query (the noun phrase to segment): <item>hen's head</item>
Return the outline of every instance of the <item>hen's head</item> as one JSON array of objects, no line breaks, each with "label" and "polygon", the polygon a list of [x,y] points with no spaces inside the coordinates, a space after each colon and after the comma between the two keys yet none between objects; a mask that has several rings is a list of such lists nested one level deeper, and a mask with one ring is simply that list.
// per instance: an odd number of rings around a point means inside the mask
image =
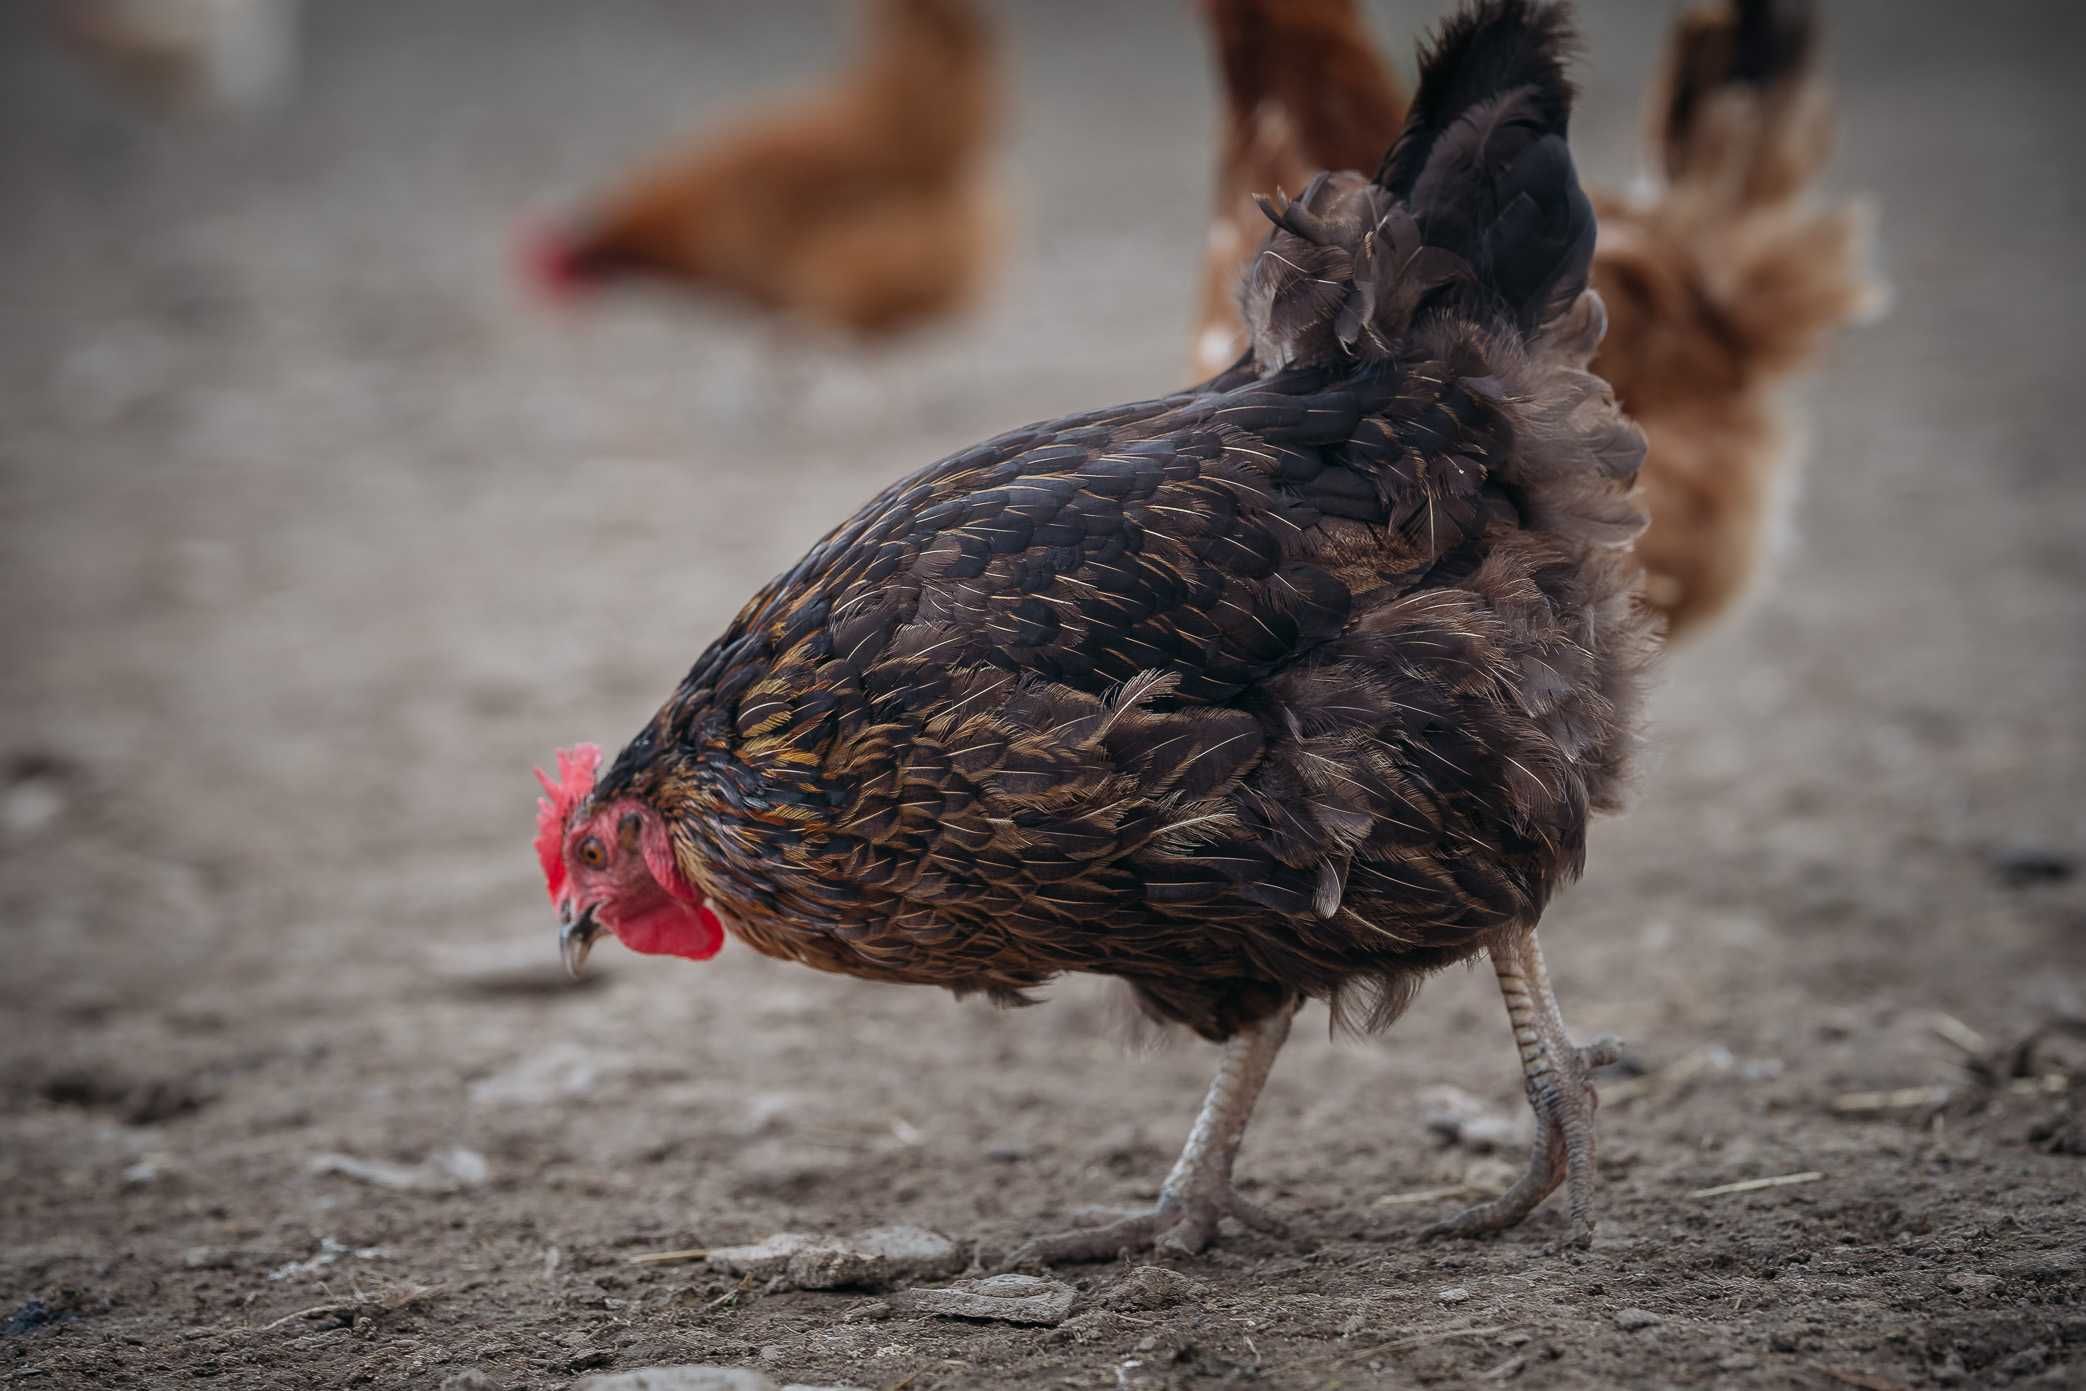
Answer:
[{"label": "hen's head", "polygon": [[557,779],[535,770],[546,795],[539,800],[536,846],[550,896],[561,918],[560,944],[567,970],[577,977],[594,940],[605,929],[633,951],[706,960],[720,951],[725,933],[721,922],[698,889],[688,883],[676,864],[669,830],[658,810],[631,795],[598,802],[593,795],[601,750],[586,743],[557,753]]}]

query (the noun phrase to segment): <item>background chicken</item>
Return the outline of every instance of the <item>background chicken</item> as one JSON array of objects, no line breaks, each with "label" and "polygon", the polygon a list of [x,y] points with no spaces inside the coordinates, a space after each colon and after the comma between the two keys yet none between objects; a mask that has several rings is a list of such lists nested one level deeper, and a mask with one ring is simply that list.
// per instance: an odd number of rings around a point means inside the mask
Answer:
[{"label": "background chicken", "polygon": [[1267,224],[1254,199],[1279,189],[1294,194],[1320,169],[1367,169],[1380,157],[1388,135],[1403,126],[1406,94],[1369,39],[1355,0],[1202,0],[1224,86],[1215,205],[1205,251],[1197,334],[1191,351],[1195,377],[1209,377],[1234,364],[1247,346],[1237,301],[1245,265],[1267,237]]},{"label": "background chicken", "polygon": [[[1648,593],[1678,635],[1725,611],[1756,572],[1792,441],[1773,388],[1815,357],[1828,333],[1878,303],[1866,266],[1862,219],[1854,207],[1812,208],[1803,200],[1832,143],[1829,96],[1812,63],[1816,40],[1809,6],[1796,0],[1742,0],[1693,10],[1677,27],[1667,68],[1649,103],[1651,137],[1664,172],[1663,186],[1646,199],[1596,192],[1601,229],[1592,276],[1611,317],[1595,366],[1648,436],[1643,479],[1652,524],[1637,548],[1649,574]],[[1192,358],[1198,376],[1230,364],[1241,329],[1235,285],[1261,238],[1241,233],[1240,202],[1279,186],[1294,188],[1314,169],[1367,167],[1357,150],[1395,119],[1398,92],[1349,3],[1210,2],[1228,115]],[[1276,104],[1262,94],[1276,80],[1287,94]]]},{"label": "background chicken", "polygon": [[564,229],[531,242],[526,265],[541,285],[558,294],[637,276],[727,295],[801,321],[871,335],[902,329],[955,311],[975,298],[990,270],[999,215],[987,179],[986,154],[998,130],[1000,92],[992,33],[968,0],[870,0],[868,47],[854,67],[821,92],[777,106],[639,174]]},{"label": "background chicken", "polygon": [[300,0],[72,0],[60,13],[65,32],[80,50],[162,99],[176,104],[255,111],[278,103],[290,93],[297,75]]},{"label": "background chicken", "polygon": [[1569,1175],[1574,1238],[1590,1238],[1591,1067],[1613,1053],[1569,1042],[1533,934],[1548,897],[1581,866],[1589,814],[1617,800],[1651,621],[1637,599],[1628,547],[1643,523],[1630,498],[1643,443],[1584,365],[1601,330],[1598,302],[1583,294],[1596,228],[1568,154],[1563,14],[1519,0],[1487,0],[1448,25],[1428,58],[1411,122],[1376,176],[1322,176],[1289,206],[1245,293],[1252,359],[1194,392],[1021,428],[901,479],[757,595],[599,780],[591,748],[566,755],[540,809],[539,850],[572,966],[603,929],[637,950],[708,959],[731,931],[761,952],[868,979],[942,985],[1008,1002],[1066,970],[1123,977],[1148,1013],[1225,1045],[1204,1109],[1151,1214],[1031,1243],[1029,1258],[1089,1258],[1149,1243],[1199,1250],[1223,1217],[1264,1220],[1231,1192],[1232,1161],[1257,1094],[1302,998],[1375,1028],[1394,1020],[1429,970],[1489,950],[1521,1049],[1540,1134],[1522,1182],[1444,1229],[1481,1231],[1516,1222]]},{"label": "background chicken", "polygon": [[1650,448],[1643,478],[1652,524],[1637,548],[1648,572],[1647,591],[1675,634],[1686,633],[1727,610],[1757,571],[1792,449],[1791,430],[1774,388],[1814,358],[1829,333],[1881,303],[1867,266],[1865,220],[1856,206],[1812,207],[1803,197],[1828,157],[1832,132],[1829,93],[1814,69],[1815,34],[1810,5],[1802,0],[1741,0],[1688,13],[1675,32],[1665,74],[1649,105],[1648,124],[1665,185],[1648,199],[1596,193],[1602,228],[1592,279],[1611,313],[1611,329],[1594,363],[1647,434]]}]

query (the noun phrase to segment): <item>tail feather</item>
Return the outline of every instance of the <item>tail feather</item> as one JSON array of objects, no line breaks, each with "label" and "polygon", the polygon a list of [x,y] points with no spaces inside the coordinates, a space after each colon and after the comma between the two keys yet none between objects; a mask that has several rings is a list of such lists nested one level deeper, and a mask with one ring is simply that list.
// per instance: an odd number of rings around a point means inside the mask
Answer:
[{"label": "tail feather", "polygon": [[1596,235],[1592,208],[1578,182],[1567,141],[1573,91],[1563,68],[1574,39],[1563,7],[1518,0],[1486,0],[1448,22],[1422,60],[1422,80],[1405,130],[1379,168],[1376,183],[1411,209],[1426,244],[1452,252],[1472,263],[1478,284],[1525,332],[1558,315],[1583,291]]},{"label": "tail feather", "polygon": [[1743,202],[1768,202],[1794,197],[1821,169],[1830,150],[1831,122],[1822,82],[1815,79],[1817,28],[1811,0],[1725,0],[1690,12],[1675,29],[1663,82],[1655,89],[1648,115],[1653,144],[1668,181],[1675,183],[1717,181]]},{"label": "tail feather", "polygon": [[1531,334],[1570,310],[1585,289],[1595,241],[1594,211],[1577,179],[1567,139],[1573,92],[1563,68],[1574,38],[1563,6],[1530,0],[1479,0],[1447,23],[1422,59],[1421,81],[1403,132],[1370,181],[1358,175],[1320,175],[1294,204],[1267,208],[1278,230],[1248,276],[1244,302],[1257,360],[1264,370],[1291,364],[1385,354],[1422,311],[1452,311]]}]

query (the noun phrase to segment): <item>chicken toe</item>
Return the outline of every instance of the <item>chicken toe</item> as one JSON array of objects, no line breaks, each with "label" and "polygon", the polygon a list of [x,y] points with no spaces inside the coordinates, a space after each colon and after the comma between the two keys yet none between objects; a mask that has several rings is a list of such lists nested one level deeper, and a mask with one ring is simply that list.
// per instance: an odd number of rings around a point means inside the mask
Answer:
[{"label": "chicken toe", "polygon": [[1222,1061],[1186,1143],[1152,1210],[1094,1227],[1081,1228],[1029,1240],[1010,1256],[1010,1263],[1107,1260],[1129,1251],[1155,1250],[1165,1254],[1189,1255],[1200,1252],[1215,1238],[1220,1223],[1226,1216],[1253,1230],[1283,1231],[1281,1220],[1234,1192],[1231,1173],[1251,1112],[1275,1058],[1288,1035],[1294,1011],[1293,1004],[1241,1030],[1226,1042]]},{"label": "chicken toe", "polygon": [[1420,1238],[1483,1235],[1515,1226],[1561,1185],[1567,1187],[1568,1223],[1565,1245],[1575,1248],[1590,1247],[1594,1229],[1592,1210],[1595,1093],[1590,1073],[1619,1059],[1621,1042],[1609,1035],[1578,1046],[1568,1036],[1535,935],[1533,931],[1494,947],[1492,958],[1521,1055],[1526,1090],[1538,1124],[1526,1169],[1508,1191],[1425,1228]]}]

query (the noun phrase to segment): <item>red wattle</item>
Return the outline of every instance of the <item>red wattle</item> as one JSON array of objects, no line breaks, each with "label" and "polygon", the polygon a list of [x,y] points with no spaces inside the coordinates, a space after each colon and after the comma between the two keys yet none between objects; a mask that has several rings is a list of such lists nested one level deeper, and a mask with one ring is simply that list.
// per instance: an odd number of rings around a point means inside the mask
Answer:
[{"label": "red wattle", "polygon": [[693,960],[707,960],[718,954],[724,944],[725,932],[719,917],[705,905],[692,907],[672,900],[664,900],[658,906],[620,920],[613,925],[614,934],[627,947],[640,953],[675,956]]}]

